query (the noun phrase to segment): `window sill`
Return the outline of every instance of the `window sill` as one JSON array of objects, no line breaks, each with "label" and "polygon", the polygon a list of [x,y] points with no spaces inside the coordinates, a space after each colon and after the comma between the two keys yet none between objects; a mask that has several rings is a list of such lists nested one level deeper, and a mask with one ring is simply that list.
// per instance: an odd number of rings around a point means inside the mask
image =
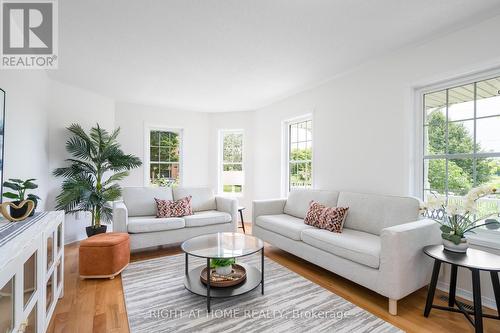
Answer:
[{"label": "window sill", "polygon": [[240,198],[244,196],[244,194],[242,193],[235,193],[221,192],[223,193],[219,193],[218,196],[224,197],[235,198]]},{"label": "window sill", "polygon": [[471,245],[490,248],[493,249],[500,250],[500,230],[493,230],[481,229],[477,228],[480,230],[475,231],[475,234],[470,234],[466,237]]}]

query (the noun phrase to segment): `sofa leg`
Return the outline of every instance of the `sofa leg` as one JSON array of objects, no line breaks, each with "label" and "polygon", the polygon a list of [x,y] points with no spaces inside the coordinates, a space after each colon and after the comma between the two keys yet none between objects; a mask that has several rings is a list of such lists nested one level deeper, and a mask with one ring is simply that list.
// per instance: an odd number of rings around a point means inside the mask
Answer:
[{"label": "sofa leg", "polygon": [[396,316],[397,314],[397,300],[389,298],[389,313],[392,315]]}]

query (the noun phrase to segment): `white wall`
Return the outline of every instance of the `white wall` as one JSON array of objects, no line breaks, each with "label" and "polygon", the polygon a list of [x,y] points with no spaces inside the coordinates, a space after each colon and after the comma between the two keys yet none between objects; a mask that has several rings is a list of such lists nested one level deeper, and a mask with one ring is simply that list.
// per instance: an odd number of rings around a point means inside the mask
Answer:
[{"label": "white wall", "polygon": [[412,117],[414,112],[411,89],[416,84],[428,84],[457,75],[461,75],[476,68],[489,67],[493,63],[500,64],[500,44],[490,42],[489,32],[500,30],[500,17],[421,45],[406,49],[364,65],[336,78],[321,86],[294,96],[257,111],[256,120],[258,131],[254,148],[259,152],[255,167],[256,199],[280,195],[281,152],[280,133],[282,120],[314,111],[314,187],[394,194],[410,194],[410,170],[413,166],[411,144],[414,128]]},{"label": "white wall", "polygon": [[[52,172],[55,168],[60,167],[65,165],[64,159],[71,157],[65,150],[65,144],[68,138],[70,137],[66,127],[73,123],[79,124],[87,130],[98,122],[102,128],[109,130],[114,130],[114,101],[110,99],[85,90],[51,80],[49,88],[49,110],[48,114],[49,130],[49,172],[50,176],[48,189],[49,193],[48,200],[48,209],[53,209],[55,205],[55,198],[60,192],[61,179],[52,176]],[[68,243],[85,238],[85,227],[90,225],[90,214],[66,215],[65,230],[65,241]]]},{"label": "white wall", "polygon": [[[211,186],[218,191],[219,161],[219,148],[220,150],[219,133],[220,130],[230,130],[239,129],[244,131],[243,148],[243,164],[245,175],[245,184],[243,190],[243,195],[236,197],[240,205],[246,208],[243,212],[245,221],[249,222],[251,218],[252,207],[252,203],[254,196],[254,174],[253,170],[254,160],[258,157],[254,155],[254,144],[257,134],[254,124],[255,120],[255,114],[252,110],[245,112],[217,113],[210,114],[210,130],[208,142],[209,144],[209,177]],[[218,193],[220,196],[224,193]]]},{"label": "white wall", "polygon": [[[411,171],[414,166],[415,109],[413,99],[413,89],[418,86],[432,84],[439,81],[500,65],[500,43],[492,42],[491,33],[500,30],[500,16],[490,20],[417,46],[405,49],[363,65],[338,77],[316,88],[296,95],[257,111],[254,149],[257,153],[254,163],[255,199],[277,197],[281,195],[281,128],[283,120],[313,111],[314,187],[321,189],[335,189],[403,195],[413,194]],[[483,295],[488,296],[491,306],[492,292],[489,276],[483,275],[482,280]],[[459,277],[459,286],[470,291],[470,276],[462,271]],[[448,271],[445,267],[447,280]]]},{"label": "white wall", "polygon": [[[209,178],[209,144],[208,140],[209,130],[209,114],[205,113],[187,111],[126,103],[116,103],[115,126],[121,128],[119,140],[125,152],[136,155],[144,162],[145,134],[145,126],[150,125],[168,128],[183,128],[183,136],[182,186],[207,186],[211,185]],[[132,170],[130,176],[121,183],[125,186],[144,186],[145,180],[144,168],[148,166],[143,165],[139,168]]]},{"label": "white wall", "polygon": [[4,168],[4,180],[11,178],[19,178],[24,179],[35,178],[39,188],[33,192],[43,199],[39,204],[40,209],[44,209],[47,200],[48,166],[47,98],[49,81],[44,71],[29,71],[3,70],[0,76],[0,87],[6,91],[5,119],[5,145]]}]

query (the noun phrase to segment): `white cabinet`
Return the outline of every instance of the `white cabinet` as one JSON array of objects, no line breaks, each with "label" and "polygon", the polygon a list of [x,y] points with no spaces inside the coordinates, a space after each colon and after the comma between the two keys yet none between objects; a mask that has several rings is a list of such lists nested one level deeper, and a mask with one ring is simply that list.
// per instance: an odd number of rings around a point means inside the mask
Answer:
[{"label": "white cabinet", "polygon": [[38,220],[6,243],[0,246],[0,332],[45,332],[49,323],[58,299],[63,296],[64,268],[64,212],[45,212],[38,215]]}]

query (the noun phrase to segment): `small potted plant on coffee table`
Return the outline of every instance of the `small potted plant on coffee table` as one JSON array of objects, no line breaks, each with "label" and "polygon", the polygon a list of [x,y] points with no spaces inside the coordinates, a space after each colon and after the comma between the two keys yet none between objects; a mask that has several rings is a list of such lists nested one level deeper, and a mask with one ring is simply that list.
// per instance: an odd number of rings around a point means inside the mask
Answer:
[{"label": "small potted plant on coffee table", "polygon": [[234,258],[225,258],[221,259],[211,259],[211,268],[215,268],[216,273],[219,275],[225,276],[231,274],[232,272],[232,265],[236,262]]}]

